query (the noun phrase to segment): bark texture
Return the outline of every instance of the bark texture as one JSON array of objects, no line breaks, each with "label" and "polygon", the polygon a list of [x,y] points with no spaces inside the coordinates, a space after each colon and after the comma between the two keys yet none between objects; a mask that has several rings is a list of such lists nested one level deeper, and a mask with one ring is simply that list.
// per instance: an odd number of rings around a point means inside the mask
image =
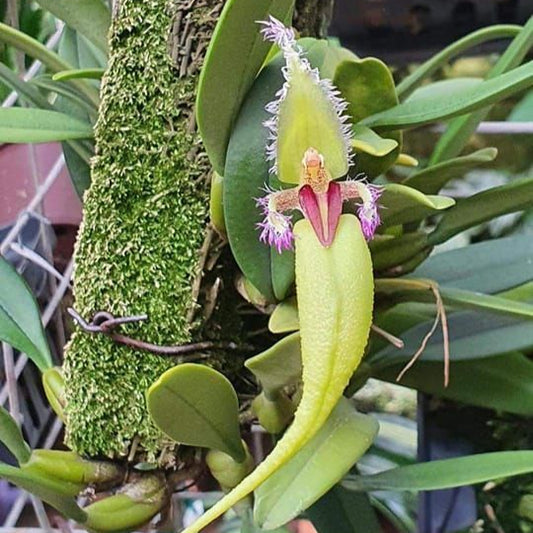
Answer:
[{"label": "bark texture", "polygon": [[[115,0],[113,7],[113,22],[110,35],[110,62],[102,85],[102,101],[96,131],[96,149],[91,186],[84,199],[84,219],[79,233],[75,256],[75,301],[78,312],[89,321],[97,311],[108,311],[117,316],[148,314],[148,322],[122,328],[121,333],[157,344],[179,344],[191,341],[200,250],[205,239],[209,193],[209,164],[195,129],[193,106],[198,75],[207,46],[224,0],[152,0]],[[160,460],[162,451],[173,447],[151,423],[145,404],[145,390],[176,361],[115,344],[105,336],[88,334],[77,329],[67,347],[65,365],[67,409],[67,444],[81,455],[123,457],[131,454],[132,447],[146,452],[145,460]],[[329,19],[331,0],[298,0],[296,26],[307,35],[321,35]],[[219,366],[225,365],[222,353]]]},{"label": "bark texture", "polygon": [[[116,6],[110,38],[110,62],[103,82],[101,107],[96,132],[97,155],[94,162],[91,185],[84,200],[84,219],[79,233],[75,257],[75,298],[77,310],[88,320],[99,310],[110,311],[116,316],[146,313],[149,321],[122,329],[127,334],[157,344],[180,344],[191,340],[191,310],[195,304],[192,288],[198,265],[198,253],[204,240],[208,202],[208,162],[194,127],[193,107],[197,75],[223,0],[181,0],[171,5],[165,0],[122,0]],[[67,444],[81,454],[115,456],[127,455],[133,440],[152,457],[164,447],[164,441],[147,416],[144,395],[146,388],[175,361],[117,345],[102,335],[92,335],[76,330],[66,352]]]}]

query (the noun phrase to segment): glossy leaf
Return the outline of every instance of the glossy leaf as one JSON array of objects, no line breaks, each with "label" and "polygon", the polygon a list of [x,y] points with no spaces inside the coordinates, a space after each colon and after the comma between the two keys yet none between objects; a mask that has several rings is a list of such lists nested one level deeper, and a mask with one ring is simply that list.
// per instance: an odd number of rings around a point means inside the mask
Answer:
[{"label": "glossy leaf", "polygon": [[404,263],[410,260],[427,247],[427,238],[425,234],[421,232],[415,233],[408,233],[398,237],[394,237],[389,235],[380,235],[375,237],[369,244],[372,255],[373,266],[376,271],[383,271]]},{"label": "glossy leaf", "polygon": [[279,303],[274,310],[269,320],[268,327],[272,333],[285,333],[295,331],[299,329],[299,325],[298,312],[296,298],[293,297]]},{"label": "glossy leaf", "polygon": [[500,452],[485,453],[457,458],[434,461],[396,468],[377,474],[366,476],[348,476],[343,484],[347,489],[361,491],[390,490],[398,491],[403,490],[411,491],[428,490],[437,490],[481,483],[499,478],[529,473],[533,472],[533,451],[504,451]]},{"label": "glossy leaf", "polygon": [[428,196],[416,190],[416,189],[399,184],[388,184],[383,187],[383,193],[379,201],[381,208],[380,212],[383,226],[393,226],[421,220],[428,216],[450,208],[456,203],[454,199],[444,196]]},{"label": "glossy leaf", "polygon": [[507,184],[481,192],[459,202],[443,216],[433,233],[430,234],[428,240],[430,244],[437,244],[445,241],[464,230],[504,214],[520,211],[531,207],[533,200],[533,178],[526,178],[522,179],[516,179]]},{"label": "glossy leaf", "polygon": [[403,181],[403,185],[407,185],[427,194],[435,194],[450,180],[463,177],[465,173],[472,169],[477,168],[481,165],[493,161],[496,157],[499,151],[495,148],[487,147],[467,155],[447,160],[419,171],[413,174]]},{"label": "glossy leaf", "polygon": [[421,83],[426,78],[443,66],[452,58],[471,48],[488,41],[515,37],[523,28],[517,25],[494,25],[474,31],[451,44],[438,53],[434,55],[398,84],[397,89],[399,98],[403,100],[409,96]]},{"label": "glossy leaf", "polygon": [[306,515],[311,521],[318,533],[383,533],[367,494],[349,491],[338,484],[307,510]]},{"label": "glossy leaf", "polygon": [[[470,137],[475,131],[478,125],[487,115],[491,108],[484,108],[465,116],[456,118],[449,124],[447,129],[440,139],[435,147],[430,159],[430,163],[433,164],[454,157],[460,153]],[[492,80],[498,79],[501,75],[518,67],[530,50],[533,45],[533,18],[530,18],[522,30],[515,38],[499,59],[489,73],[487,79]],[[533,66],[531,61],[527,64]]]},{"label": "glossy leaf", "polygon": [[[442,363],[421,361],[412,367],[402,378],[400,384],[433,395],[484,408],[493,409],[530,417],[533,416],[533,362],[518,352],[489,358],[458,362],[452,365],[450,384],[444,388]],[[396,383],[396,379],[403,366],[402,364],[385,368],[375,373],[376,378]]]},{"label": "glossy leaf", "polygon": [[13,143],[38,143],[90,138],[93,134],[92,127],[88,124],[57,111],[25,108],[5,108],[0,110],[0,142]]},{"label": "glossy leaf", "polygon": [[26,102],[34,106],[44,108],[49,108],[51,107],[46,98],[34,87],[29,83],[23,80],[12,70],[2,63],[0,63],[0,80],[8,87],[12,90],[16,91],[20,98]]},{"label": "glossy leaf", "polygon": [[238,402],[236,394],[230,382],[220,373],[207,366],[189,363],[184,363],[172,368],[164,373],[147,391],[147,403],[150,414],[154,422],[164,433],[177,442],[189,445],[216,449],[225,452],[239,462],[245,459],[245,453],[240,436],[238,414]]},{"label": "glossy leaf", "polygon": [[67,517],[77,521],[79,523],[84,523],[87,517],[85,513],[76,503],[73,497],[68,490],[65,490],[65,484],[49,478],[36,472],[27,472],[15,467],[0,463],[0,477],[33,494],[53,507]]},{"label": "glossy leaf", "polygon": [[434,279],[442,286],[450,287],[484,293],[493,294],[521,285],[533,279],[533,264],[531,260],[533,256],[533,241],[529,235],[503,238],[472,244],[464,248],[455,249],[432,256],[412,274],[413,277]]},{"label": "glossy leaf", "polygon": [[302,371],[300,336],[299,331],[283,338],[267,350],[249,359],[245,362],[245,366],[253,373],[260,382],[264,390],[274,392],[288,385],[296,383],[300,380]]},{"label": "glossy leaf", "polygon": [[0,285],[2,289],[0,293],[0,339],[6,342],[27,355],[42,371],[52,366],[52,361],[46,338],[43,330],[37,305],[26,283],[4,259],[0,257]]},{"label": "glossy leaf", "polygon": [[27,462],[31,454],[31,450],[24,439],[20,428],[12,417],[4,408],[0,406],[0,440],[13,455],[19,464]]},{"label": "glossy leaf", "polygon": [[58,18],[62,20],[69,26],[82,34],[102,51],[107,51],[107,36],[111,20],[111,14],[109,9],[105,2],[101,0],[37,0],[40,5]]},{"label": "glossy leaf", "polygon": [[378,431],[378,422],[370,416],[356,412],[349,400],[342,398],[326,422],[318,432],[298,453],[271,476],[254,492],[254,519],[262,528],[269,529],[278,527],[290,521],[311,505],[341,479],[371,445]]},{"label": "glossy leaf", "polygon": [[[392,108],[398,104],[398,100],[392,76],[387,66],[377,58],[364,58],[366,59],[343,61],[337,68],[333,82],[349,104],[347,112],[358,129],[362,126],[357,123],[370,115]],[[355,167],[358,172],[363,172],[372,177],[379,175],[389,168],[396,161],[401,148],[401,132],[393,132],[381,137],[395,142],[399,145],[386,155],[377,156],[366,153],[359,153],[355,159]]]},{"label": "glossy leaf", "polygon": [[226,152],[232,128],[244,99],[263,63],[271,47],[271,43],[265,41],[259,31],[258,21],[266,20],[270,14],[283,21],[290,21],[292,15],[294,0],[230,0],[225,4],[209,46],[199,80],[197,103],[197,120],[202,139],[212,165],[220,175],[224,175]]},{"label": "glossy leaf", "polygon": [[[529,62],[495,78],[489,79],[485,81],[468,83],[469,87],[465,88],[466,83],[458,83],[453,85],[449,83],[444,86],[445,81],[435,83],[440,89],[438,96],[428,86],[424,88],[424,97],[416,97],[416,92],[412,95],[411,99],[388,110],[373,115],[363,120],[361,123],[379,132],[413,127],[449,118],[482,108],[501,100],[515,93],[531,86],[533,82],[533,62]],[[455,90],[451,90],[454,85]]]}]

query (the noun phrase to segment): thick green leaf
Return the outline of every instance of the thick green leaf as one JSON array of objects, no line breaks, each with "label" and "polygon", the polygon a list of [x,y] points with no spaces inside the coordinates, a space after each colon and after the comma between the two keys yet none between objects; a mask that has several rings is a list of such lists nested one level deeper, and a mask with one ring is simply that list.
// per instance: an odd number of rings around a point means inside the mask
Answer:
[{"label": "thick green leaf", "polygon": [[249,359],[245,362],[245,366],[254,374],[266,391],[276,391],[288,385],[296,383],[300,380],[302,371],[300,337],[299,331],[283,338],[267,350]]},{"label": "thick green leaf", "polygon": [[469,34],[454,42],[440,52],[434,55],[398,84],[397,89],[399,98],[403,100],[409,96],[421,83],[426,78],[435,72],[452,58],[471,48],[488,41],[515,37],[523,28],[517,25],[495,25],[477,30]]},{"label": "thick green leaf", "polygon": [[427,194],[435,194],[450,180],[463,177],[466,172],[481,165],[492,161],[496,158],[498,151],[495,147],[487,147],[467,155],[451,159],[426,168],[413,174],[404,180],[402,184],[407,185]]},{"label": "thick green leaf", "polygon": [[90,138],[94,135],[91,125],[62,113],[50,110],[23,108],[5,108],[0,110],[0,142],[11,143],[38,143]]},{"label": "thick green leaf", "polygon": [[0,464],[0,477],[33,494],[53,507],[67,517],[82,523],[86,521],[87,517],[86,513],[77,505],[69,490],[65,488],[67,484],[56,481],[36,472],[25,472],[18,468],[3,464]]},{"label": "thick green leaf", "polygon": [[[335,71],[334,84],[339,89],[349,105],[347,111],[353,122],[360,129],[358,122],[370,115],[392,108],[398,104],[398,100],[392,76],[387,66],[377,58],[367,58],[345,61],[341,62]],[[372,155],[368,153],[360,153],[356,156],[355,163],[356,169],[373,177],[385,172],[396,160],[400,152],[402,138],[400,132],[393,132],[384,136],[387,140],[396,142],[397,146],[386,155]]]},{"label": "thick green leaf", "polygon": [[295,331],[299,329],[299,322],[297,304],[295,296],[279,303],[272,313],[269,320],[268,327],[272,333],[285,333]]},{"label": "thick green leaf", "polygon": [[202,139],[212,165],[219,174],[224,175],[226,152],[232,128],[244,99],[263,63],[272,45],[264,40],[259,32],[260,28],[258,21],[266,20],[270,14],[283,21],[290,21],[295,0],[229,0],[225,5],[208,48],[199,82],[196,113],[198,124]]},{"label": "thick green leaf", "polygon": [[533,472],[533,451],[504,451],[500,452],[486,453],[457,458],[434,461],[396,468],[377,474],[366,476],[348,476],[343,483],[347,489],[359,491],[392,490],[396,491],[403,490],[411,491],[428,490],[437,490],[481,483],[499,478],[529,473]]},{"label": "thick green leaf", "polygon": [[[412,95],[411,99],[388,110],[373,115],[363,120],[361,123],[379,132],[413,127],[449,118],[482,108],[508,97],[514,93],[530,87],[533,82],[533,60],[525,64],[497,77],[480,82],[468,82],[469,87],[465,88],[466,83],[459,83],[454,86],[456,90],[451,90],[452,84],[446,84],[447,92],[439,91],[438,97],[432,96],[430,88],[424,88],[424,97],[416,97],[416,93]],[[444,88],[443,82],[438,82],[440,90]]]},{"label": "thick green leaf", "polygon": [[464,248],[456,249],[432,256],[413,272],[412,277],[433,279],[442,286],[468,290],[483,293],[494,294],[523,284],[533,279],[533,240],[529,234],[523,236],[503,238],[472,244]]},{"label": "thick green leaf", "polygon": [[11,266],[4,259],[0,257],[0,339],[10,344],[17,349],[27,354],[30,359],[43,371],[52,366],[52,360],[46,338],[42,326],[38,308],[34,299],[27,285]]},{"label": "thick green leaf", "polygon": [[[469,308],[528,319],[533,318],[533,305],[525,302],[510,298],[490,295],[463,289],[459,289],[451,287],[439,287],[439,291],[445,304],[461,309]],[[376,292],[387,294],[394,294],[402,300],[421,302],[435,302],[435,297],[431,291],[427,280],[409,277],[403,278],[382,278],[375,281]],[[531,296],[524,290],[523,300]]]},{"label": "thick green leaf", "polygon": [[27,462],[31,455],[31,449],[25,441],[22,435],[20,428],[15,421],[5,409],[0,406],[0,442],[2,442],[17,460],[19,464]]},{"label": "thick green leaf", "polygon": [[172,368],[164,373],[147,391],[147,403],[150,414],[154,422],[164,433],[177,442],[193,446],[198,446],[216,449],[225,452],[239,462],[245,459],[245,451],[240,438],[237,396],[230,382],[220,373],[207,366],[189,363],[184,363]]},{"label": "thick green leaf", "polygon": [[[487,115],[491,108],[484,108],[468,115],[457,118],[450,123],[446,131],[441,137],[435,147],[430,159],[430,163],[433,164],[454,157],[460,153],[470,137],[475,131],[478,125]],[[533,17],[530,18],[523,29],[515,38],[491,70],[487,78],[489,80],[497,79],[503,74],[517,67],[524,59],[533,45]],[[529,65],[533,63],[530,60]]]},{"label": "thick green leaf", "polygon": [[371,445],[378,431],[378,422],[370,416],[356,412],[349,400],[342,398],[326,422],[314,437],[292,458],[266,480],[254,493],[254,519],[262,528],[269,529],[278,527],[290,521],[315,502],[343,477]]},{"label": "thick green leaf", "polygon": [[[0,23],[0,41],[12,46],[22,51],[31,57],[40,61],[53,72],[57,72],[72,69],[73,67],[62,59],[58,54],[48,49],[37,40],[5,24]],[[84,81],[75,79],[74,83],[81,93],[94,103],[98,102],[99,98],[97,89],[89,85]]]},{"label": "thick green leaf", "polygon": [[371,504],[368,495],[347,490],[340,485],[336,485],[310,508],[306,514],[313,524],[318,533],[381,533],[382,530]]},{"label": "thick green leaf", "polygon": [[74,79],[95,79],[100,80],[104,74],[105,70],[101,68],[88,68],[84,69],[75,69],[64,71],[59,72],[53,75],[52,79],[55,81],[66,81]]},{"label": "thick green leaf", "polygon": [[352,129],[352,145],[356,153],[365,153],[373,156],[382,157],[388,154],[399,146],[396,140],[381,137],[372,130],[364,126],[355,124]]},{"label": "thick green leaf", "polygon": [[383,271],[404,263],[410,260],[427,247],[427,238],[425,234],[421,232],[409,233],[396,237],[388,235],[377,235],[369,244],[372,255],[372,259],[374,270],[379,271]]},{"label": "thick green leaf", "polygon": [[[448,315],[448,324],[450,344],[450,354],[452,362],[486,358],[510,352],[526,350],[533,347],[533,328],[529,321],[520,321],[514,318],[476,312],[464,311]],[[386,347],[370,357],[371,363],[385,366],[408,361],[420,346],[423,338],[431,328],[433,320],[429,320],[406,331],[401,337],[405,344],[404,348]],[[441,331],[437,331],[430,339],[421,357],[421,361],[443,361],[443,340]]]},{"label": "thick green leaf", "polygon": [[428,196],[413,188],[399,184],[388,184],[383,187],[383,193],[380,199],[381,213],[380,211],[383,226],[388,227],[421,220],[440,211],[448,209],[456,203],[454,199],[444,196]]},{"label": "thick green leaf", "polygon": [[[533,362],[520,353],[511,353],[502,356],[459,362],[452,365],[449,386],[444,388],[442,363],[421,361],[412,367],[402,378],[400,384],[430,394],[481,407],[504,411],[529,417],[533,416]],[[378,379],[394,382],[404,365],[397,365],[382,369],[374,374]]]},{"label": "thick green leaf", "polygon": [[444,242],[460,232],[501,215],[515,212],[530,208],[533,202],[533,178],[514,179],[510,183],[481,192],[458,202],[456,206],[446,212],[433,232],[428,237],[429,243],[433,245]]},{"label": "thick green leaf", "polygon": [[38,3],[58,18],[62,20],[70,27],[78,31],[96,46],[103,51],[107,51],[107,35],[111,20],[111,14],[109,9],[105,2],[101,0],[38,0]]}]

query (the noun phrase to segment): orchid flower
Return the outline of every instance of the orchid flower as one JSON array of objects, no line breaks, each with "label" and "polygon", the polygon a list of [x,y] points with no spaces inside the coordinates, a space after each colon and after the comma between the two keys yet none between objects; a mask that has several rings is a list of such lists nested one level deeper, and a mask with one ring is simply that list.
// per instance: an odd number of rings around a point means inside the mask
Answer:
[{"label": "orchid flower", "polygon": [[278,45],[284,55],[285,65],[282,70],[285,82],[276,95],[276,100],[267,104],[266,109],[272,116],[263,124],[269,131],[269,144],[266,149],[268,160],[272,161],[270,172],[276,174],[280,182],[297,184],[294,188],[275,191],[265,188],[266,196],[257,199],[257,204],[262,210],[264,218],[257,226],[261,231],[259,239],[281,252],[293,247],[292,217],[286,213],[296,210],[300,210],[312,226],[322,246],[329,247],[334,239],[344,201],[357,199],[360,203],[357,213],[364,234],[368,241],[372,238],[380,222],[377,203],[381,189],[362,180],[333,181],[347,174],[352,161],[352,134],[348,116],[344,113],[348,104],[329,80],[320,78],[318,69],[313,69],[298,45],[293,30],[284,26],[280,21],[271,16],[267,22],[259,22],[264,26],[261,32],[265,39]]}]

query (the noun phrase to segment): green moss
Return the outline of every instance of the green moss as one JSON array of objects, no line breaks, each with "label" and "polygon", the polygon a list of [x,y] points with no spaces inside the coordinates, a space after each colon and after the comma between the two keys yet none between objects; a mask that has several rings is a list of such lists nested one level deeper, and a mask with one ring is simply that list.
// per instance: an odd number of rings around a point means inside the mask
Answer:
[{"label": "green moss", "polygon": [[[192,305],[191,284],[197,265],[199,249],[203,241],[208,204],[208,191],[203,178],[208,170],[206,158],[193,155],[201,152],[197,135],[190,132],[191,116],[198,65],[192,65],[193,74],[180,78],[171,63],[168,51],[168,37],[173,17],[165,0],[122,0],[112,29],[110,64],[104,80],[101,109],[96,131],[97,155],[94,162],[91,186],[85,197],[84,218],[76,248],[75,293],[76,309],[89,320],[99,310],[109,311],[118,316],[146,313],[150,319],[145,323],[124,328],[126,334],[159,344],[176,344],[190,341],[191,329],[187,316]],[[163,446],[162,436],[153,426],[146,411],[144,395],[146,388],[174,362],[159,356],[117,345],[102,335],[92,335],[76,330],[66,353],[67,444],[80,454],[116,456],[127,452],[135,436],[139,437],[141,446],[153,457]],[[197,35],[193,49],[211,34],[213,23],[209,14],[221,0],[200,1],[184,15],[189,19],[188,35]],[[191,3],[177,1],[176,8]]]}]

